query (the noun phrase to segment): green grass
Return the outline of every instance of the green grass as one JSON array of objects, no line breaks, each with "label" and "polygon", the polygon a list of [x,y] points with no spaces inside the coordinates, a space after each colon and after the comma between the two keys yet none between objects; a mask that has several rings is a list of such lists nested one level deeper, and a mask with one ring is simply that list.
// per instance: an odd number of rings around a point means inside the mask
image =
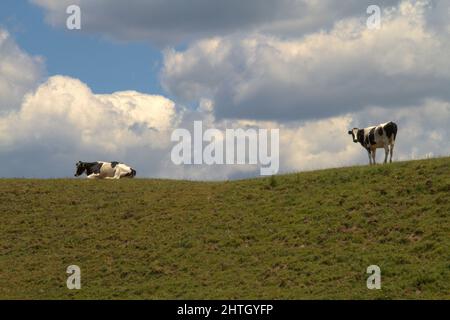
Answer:
[{"label": "green grass", "polygon": [[[249,180],[226,182],[195,182],[139,179],[117,181],[0,179],[0,298],[15,299],[126,299],[310,299],[429,299],[450,299],[450,157],[385,165],[333,169]],[[382,290],[366,289],[366,268],[373,264],[380,266],[382,274]],[[82,290],[66,289],[66,267],[72,264],[80,265]]]}]

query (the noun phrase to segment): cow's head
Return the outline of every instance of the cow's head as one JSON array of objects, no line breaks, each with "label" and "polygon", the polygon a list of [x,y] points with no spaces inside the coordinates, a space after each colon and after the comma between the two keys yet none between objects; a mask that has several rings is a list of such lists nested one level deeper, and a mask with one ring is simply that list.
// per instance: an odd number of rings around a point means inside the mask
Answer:
[{"label": "cow's head", "polygon": [[353,141],[354,143],[358,143],[359,142],[358,139],[358,135],[359,129],[357,128],[353,128],[353,129],[348,131],[348,134],[351,135],[352,135]]},{"label": "cow's head", "polygon": [[82,175],[86,169],[86,164],[80,161],[79,160],[76,164],[76,173],[73,175],[76,177]]}]

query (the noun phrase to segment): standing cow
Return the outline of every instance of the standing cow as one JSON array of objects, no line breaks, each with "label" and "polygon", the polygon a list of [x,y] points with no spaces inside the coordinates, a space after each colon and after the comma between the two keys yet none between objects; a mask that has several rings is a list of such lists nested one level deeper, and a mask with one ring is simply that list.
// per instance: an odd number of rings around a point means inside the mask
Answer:
[{"label": "standing cow", "polygon": [[135,170],[129,166],[115,161],[113,162],[105,162],[101,161],[93,162],[84,162],[80,161],[76,163],[76,172],[74,176],[79,176],[86,172],[87,178],[92,179],[112,179],[129,178],[133,178],[136,174]]},{"label": "standing cow", "polygon": [[368,151],[369,157],[369,161],[370,165],[376,164],[376,148],[385,148],[385,158],[384,163],[388,163],[387,162],[388,155],[390,151],[390,162],[392,162],[393,152],[394,147],[397,134],[397,125],[393,122],[389,122],[387,123],[362,129],[355,128],[347,132],[352,135],[354,143],[359,143]]}]

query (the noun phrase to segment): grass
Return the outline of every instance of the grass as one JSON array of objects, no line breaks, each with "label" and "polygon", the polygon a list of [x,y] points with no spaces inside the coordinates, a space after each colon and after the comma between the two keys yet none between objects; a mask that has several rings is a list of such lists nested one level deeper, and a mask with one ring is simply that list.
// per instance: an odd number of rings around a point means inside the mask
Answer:
[{"label": "grass", "polygon": [[[0,185],[0,298],[9,299],[308,299],[450,299],[450,157],[384,165],[333,169],[257,179],[227,182],[195,182],[140,179],[115,181],[1,179]],[[373,264],[380,266],[382,274],[382,290],[368,290],[366,286],[366,268]],[[66,289],[66,267],[72,264],[80,265],[82,290]]]}]

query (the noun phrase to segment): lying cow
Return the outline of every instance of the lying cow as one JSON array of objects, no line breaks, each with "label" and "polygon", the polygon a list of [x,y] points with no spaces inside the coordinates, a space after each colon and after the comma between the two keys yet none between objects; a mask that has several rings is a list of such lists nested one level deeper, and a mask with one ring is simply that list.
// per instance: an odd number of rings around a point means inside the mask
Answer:
[{"label": "lying cow", "polygon": [[113,162],[105,162],[101,161],[93,162],[84,162],[80,161],[76,163],[76,172],[74,176],[79,176],[86,172],[87,178],[92,179],[113,179],[128,178],[132,178],[136,175],[136,171],[127,165],[115,161]]},{"label": "lying cow", "polygon": [[385,148],[385,158],[384,163],[388,163],[387,162],[388,155],[390,151],[390,162],[392,162],[393,152],[394,147],[397,134],[397,125],[393,122],[389,122],[387,123],[363,129],[354,128],[347,133],[352,135],[354,143],[359,143],[368,151],[370,165],[372,165],[372,159],[374,164],[376,164],[376,148]]}]

